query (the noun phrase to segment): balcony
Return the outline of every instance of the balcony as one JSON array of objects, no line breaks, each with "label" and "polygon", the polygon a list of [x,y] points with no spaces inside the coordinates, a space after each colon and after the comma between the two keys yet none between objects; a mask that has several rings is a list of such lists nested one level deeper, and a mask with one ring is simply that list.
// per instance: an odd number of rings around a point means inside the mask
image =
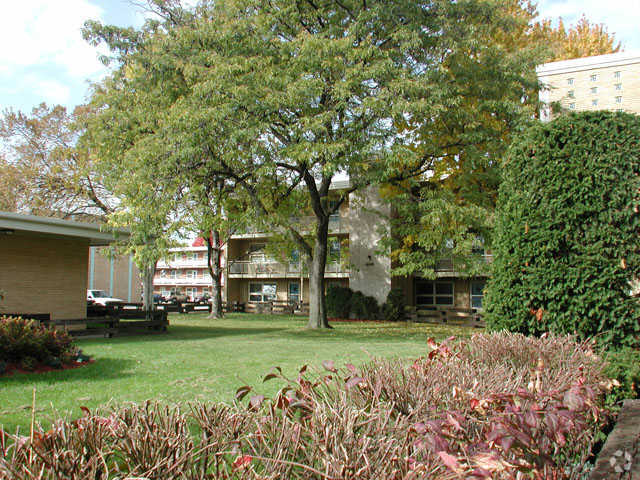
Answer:
[{"label": "balcony", "polygon": [[[450,276],[465,271],[467,267],[466,263],[461,261],[457,261],[453,258],[443,258],[438,261],[435,268],[437,276]],[[482,263],[489,264],[493,262],[493,254],[482,254],[478,256]]]},{"label": "balcony", "polygon": [[181,276],[173,278],[171,277],[154,277],[153,282],[154,286],[175,286],[179,285],[190,286],[207,286],[211,284],[211,280],[208,274],[204,277],[199,276],[195,278],[191,277]]},{"label": "balcony", "polygon": [[204,258],[196,260],[189,259],[185,260],[180,259],[175,261],[166,261],[162,260],[158,261],[157,268],[161,269],[172,268],[176,269],[193,268],[207,268],[207,260],[206,255]]},{"label": "balcony", "polygon": [[[241,261],[238,260],[230,262],[228,272],[229,278],[298,278],[301,276],[308,277],[308,270],[305,265],[296,262],[286,263],[267,261],[263,262],[249,261]],[[349,267],[336,262],[331,262],[326,265],[325,270],[325,278],[341,278],[348,277],[349,273]]]}]

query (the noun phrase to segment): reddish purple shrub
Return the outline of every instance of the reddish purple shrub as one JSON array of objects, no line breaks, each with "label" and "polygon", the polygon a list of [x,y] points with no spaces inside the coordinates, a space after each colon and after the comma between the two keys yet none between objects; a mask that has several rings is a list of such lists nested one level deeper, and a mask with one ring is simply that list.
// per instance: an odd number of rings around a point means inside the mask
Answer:
[{"label": "reddish purple shrub", "polygon": [[411,479],[520,479],[579,479],[584,473],[584,465],[603,419],[602,395],[608,384],[602,373],[603,363],[592,351],[589,344],[579,344],[569,337],[550,336],[539,340],[511,334],[479,335],[463,342],[430,343],[432,351],[414,362],[375,360],[360,368],[348,364],[338,369],[332,361],[323,362],[323,371],[310,374],[305,366],[290,380],[277,368],[264,379],[285,382],[274,398],[266,399],[247,386],[239,388],[235,405],[193,403],[188,409],[151,403],[118,408],[95,414],[85,409],[85,416],[73,422],[60,422],[47,432],[38,431],[33,439],[0,435],[0,477],[23,479],[99,479],[135,477],[155,479]]}]

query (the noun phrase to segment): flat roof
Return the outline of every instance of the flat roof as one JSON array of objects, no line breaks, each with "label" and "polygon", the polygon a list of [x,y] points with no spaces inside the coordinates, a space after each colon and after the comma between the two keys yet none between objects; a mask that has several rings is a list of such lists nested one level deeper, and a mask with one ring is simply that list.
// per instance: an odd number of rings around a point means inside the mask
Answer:
[{"label": "flat roof", "polygon": [[640,51],[637,50],[603,55],[594,56],[551,62],[540,65],[536,67],[537,76],[546,76],[594,69],[628,65],[629,64],[640,63]]},{"label": "flat roof", "polygon": [[15,232],[25,232],[38,234],[82,238],[89,239],[90,246],[106,246],[116,241],[118,237],[129,237],[129,232],[123,229],[117,229],[114,231],[107,231],[104,224],[79,222],[39,216],[0,211],[0,235],[5,234],[11,234]]}]

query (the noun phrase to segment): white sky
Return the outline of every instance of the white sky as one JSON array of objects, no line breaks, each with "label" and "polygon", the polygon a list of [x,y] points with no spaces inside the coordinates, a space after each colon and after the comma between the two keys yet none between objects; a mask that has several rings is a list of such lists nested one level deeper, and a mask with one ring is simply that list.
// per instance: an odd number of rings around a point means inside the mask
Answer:
[{"label": "white sky", "polygon": [[[89,81],[99,80],[107,71],[97,59],[98,52],[82,39],[80,30],[85,20],[94,19],[121,25],[141,24],[144,15],[125,0],[20,0],[4,3],[0,20],[0,109],[10,108],[28,110],[42,101],[53,104],[58,103],[71,107],[83,102],[87,94]],[[538,9],[542,17],[556,18],[561,16],[567,25],[574,23],[584,13],[593,22],[606,24],[610,32],[614,32],[626,50],[640,50],[640,0],[539,0]]]}]

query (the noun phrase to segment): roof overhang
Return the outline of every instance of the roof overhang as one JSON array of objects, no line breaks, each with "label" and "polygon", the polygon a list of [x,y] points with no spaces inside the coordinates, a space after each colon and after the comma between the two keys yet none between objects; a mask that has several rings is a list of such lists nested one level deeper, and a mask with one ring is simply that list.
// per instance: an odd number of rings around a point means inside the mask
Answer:
[{"label": "roof overhang", "polygon": [[88,239],[91,246],[106,246],[120,239],[129,237],[129,232],[125,230],[119,229],[113,231],[107,230],[105,225],[94,223],[88,223],[71,221],[54,218],[44,217],[7,212],[0,212],[0,236],[18,233],[37,235],[69,237]]},{"label": "roof overhang", "polygon": [[640,51],[630,51],[610,54],[579,58],[546,63],[536,67],[536,72],[538,77],[542,77],[594,69],[598,68],[617,67],[636,63],[640,62]]}]

